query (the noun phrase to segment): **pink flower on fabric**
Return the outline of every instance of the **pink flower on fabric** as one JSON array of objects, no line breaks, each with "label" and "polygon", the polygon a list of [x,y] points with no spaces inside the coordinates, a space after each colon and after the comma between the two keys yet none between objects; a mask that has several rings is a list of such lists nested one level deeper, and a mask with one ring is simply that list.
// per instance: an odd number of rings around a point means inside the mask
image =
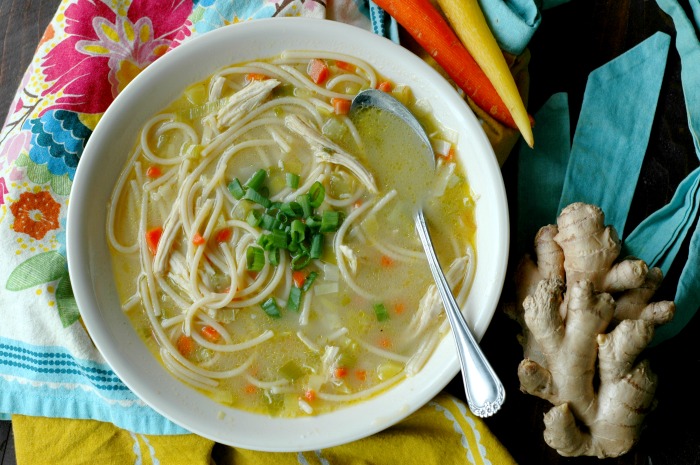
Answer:
[{"label": "pink flower on fabric", "polygon": [[79,0],[69,6],[65,12],[67,37],[48,52],[42,62],[42,71],[50,85],[41,95],[54,94],[62,90],[64,94],[43,112],[52,109],[62,109],[85,113],[102,113],[119,93],[138,73],[168,50],[172,42],[181,32],[193,7],[192,0],[133,0],[125,15],[116,12],[103,0]]}]

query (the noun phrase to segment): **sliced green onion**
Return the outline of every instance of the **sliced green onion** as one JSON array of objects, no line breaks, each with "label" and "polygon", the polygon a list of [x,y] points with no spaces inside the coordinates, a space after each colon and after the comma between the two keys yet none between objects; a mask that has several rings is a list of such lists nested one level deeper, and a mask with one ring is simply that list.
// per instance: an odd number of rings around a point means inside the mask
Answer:
[{"label": "sliced green onion", "polygon": [[313,259],[317,259],[321,258],[323,246],[323,237],[320,233],[313,236],[309,253],[309,256]]},{"label": "sliced green onion", "polygon": [[261,271],[265,264],[265,257],[263,248],[253,246],[249,246],[246,251],[247,270],[256,272]]},{"label": "sliced green onion", "polygon": [[259,169],[246,181],[245,186],[247,188],[252,189],[257,191],[262,187],[267,175],[266,171],[263,169]]},{"label": "sliced green onion", "polygon": [[274,297],[271,297],[261,304],[263,311],[269,316],[273,318],[281,318],[281,313],[277,303]]},{"label": "sliced green onion", "polygon": [[315,270],[309,273],[309,274],[306,278],[303,285],[300,289],[304,292],[307,292],[315,280],[317,278],[318,274]]},{"label": "sliced green onion", "polygon": [[291,268],[296,271],[302,269],[308,265],[311,261],[311,257],[306,253],[301,252],[294,256],[291,261]]},{"label": "sliced green onion", "polygon": [[261,221],[262,214],[257,210],[250,210],[247,215],[246,220],[247,223],[251,226],[255,227],[260,225]]},{"label": "sliced green onion", "polygon": [[259,225],[262,229],[267,230],[269,231],[273,229],[275,224],[275,217],[270,215],[267,213],[263,213],[260,218]]},{"label": "sliced green onion", "polygon": [[305,237],[306,225],[300,220],[296,219],[291,222],[290,229],[290,233],[291,241],[295,243],[299,243],[304,241]]},{"label": "sliced green onion", "polygon": [[289,187],[293,189],[297,189],[299,185],[300,178],[299,175],[292,173],[285,173],[286,185]]},{"label": "sliced green onion", "polygon": [[238,179],[236,178],[228,184],[228,189],[232,196],[238,200],[242,199],[245,194],[245,190]]},{"label": "sliced green onion", "polygon": [[323,202],[325,198],[325,189],[323,185],[317,180],[311,187],[309,191],[309,197],[311,206],[315,208],[320,206]]},{"label": "sliced green onion", "polygon": [[283,230],[278,229],[274,229],[269,233],[271,243],[275,248],[286,249],[289,243],[287,233]]},{"label": "sliced green onion", "polygon": [[292,286],[290,290],[289,296],[287,302],[287,308],[294,311],[298,311],[301,304],[302,292],[301,288],[295,287],[297,286]]},{"label": "sliced green onion", "polygon": [[341,220],[341,216],[339,211],[328,210],[323,212],[321,219],[320,232],[325,233],[333,232],[337,231],[340,226]]},{"label": "sliced green onion", "polygon": [[386,308],[383,303],[379,303],[374,305],[374,310],[376,317],[379,322],[385,321],[389,319],[389,314]]},{"label": "sliced green onion", "polygon": [[280,262],[280,250],[278,249],[274,249],[268,252],[268,258],[271,265],[276,266],[278,266]]},{"label": "sliced green onion", "polygon": [[280,211],[285,213],[288,217],[293,218],[298,218],[303,216],[304,212],[301,206],[298,202],[282,203],[279,207]]},{"label": "sliced green onion", "polygon": [[309,194],[304,194],[297,197],[297,202],[302,209],[304,219],[312,215],[313,211]]},{"label": "sliced green onion", "polygon": [[306,218],[306,225],[309,229],[318,231],[321,225],[321,219],[322,218],[317,215],[312,215]]},{"label": "sliced green onion", "polygon": [[266,208],[270,207],[271,203],[268,197],[267,197],[253,188],[248,188],[245,192],[245,194],[243,198],[254,202]]}]

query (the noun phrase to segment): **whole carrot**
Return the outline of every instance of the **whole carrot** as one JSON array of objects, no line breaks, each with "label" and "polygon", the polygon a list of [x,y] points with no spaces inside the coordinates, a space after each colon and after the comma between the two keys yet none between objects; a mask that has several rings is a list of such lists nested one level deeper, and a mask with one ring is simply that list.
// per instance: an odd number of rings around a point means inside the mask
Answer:
[{"label": "whole carrot", "polygon": [[438,4],[457,36],[490,81],[508,109],[523,137],[531,148],[534,143],[531,122],[512,74],[501,50],[487,23],[486,19],[477,0],[437,0]]},{"label": "whole carrot", "polygon": [[474,102],[478,106],[484,110],[497,120],[509,127],[518,129],[508,108],[496,91],[493,85],[440,13],[428,0],[374,0],[374,3],[395,19],[416,41],[426,52],[430,54],[452,79]]}]

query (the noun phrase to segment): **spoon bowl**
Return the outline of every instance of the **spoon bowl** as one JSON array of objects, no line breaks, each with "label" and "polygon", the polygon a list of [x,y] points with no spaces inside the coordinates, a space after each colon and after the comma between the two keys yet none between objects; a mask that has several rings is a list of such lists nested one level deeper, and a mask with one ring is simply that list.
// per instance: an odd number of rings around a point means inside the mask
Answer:
[{"label": "spoon bowl", "polygon": [[[414,215],[414,221],[419,238],[426,254],[429,266],[442,301],[455,339],[463,378],[467,403],[471,411],[478,417],[489,417],[499,410],[505,399],[505,390],[501,382],[477,343],[451,290],[435,252],[427,223],[420,203]],[[435,168],[435,156],[428,136],[420,123],[406,106],[388,93],[375,89],[368,89],[359,93],[352,101],[350,114],[364,108],[373,108],[394,114],[416,132],[427,147],[426,156],[430,158],[432,168]]]}]

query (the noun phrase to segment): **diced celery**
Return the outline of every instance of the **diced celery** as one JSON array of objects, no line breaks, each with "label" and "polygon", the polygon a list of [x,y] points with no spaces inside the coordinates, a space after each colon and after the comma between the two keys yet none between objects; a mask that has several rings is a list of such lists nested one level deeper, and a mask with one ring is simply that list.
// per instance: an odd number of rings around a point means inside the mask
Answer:
[{"label": "diced celery", "polygon": [[403,365],[397,362],[393,361],[388,361],[381,364],[377,367],[377,374],[378,378],[382,381],[387,380],[399,374],[403,369]]},{"label": "diced celery", "polygon": [[184,93],[189,102],[194,105],[200,105],[206,102],[208,98],[208,94],[206,86],[202,83],[198,83],[190,86],[186,89]]},{"label": "diced celery", "polygon": [[285,378],[293,381],[301,377],[305,374],[304,371],[294,360],[290,360],[280,367],[278,371],[281,376]]}]

